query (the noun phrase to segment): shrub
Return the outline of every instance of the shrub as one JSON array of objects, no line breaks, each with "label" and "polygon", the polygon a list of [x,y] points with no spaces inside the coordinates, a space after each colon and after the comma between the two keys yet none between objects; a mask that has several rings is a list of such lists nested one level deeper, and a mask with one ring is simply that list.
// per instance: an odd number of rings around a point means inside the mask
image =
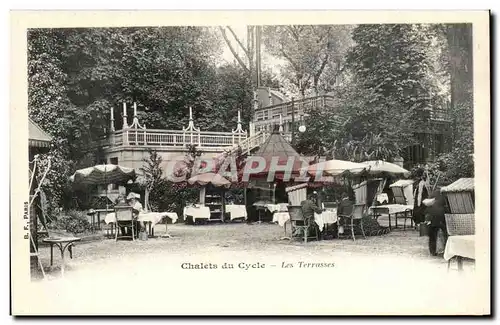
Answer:
[{"label": "shrub", "polygon": [[91,230],[91,225],[85,213],[86,212],[74,210],[71,210],[58,217],[57,221],[55,222],[55,226],[57,229],[61,229],[66,231],[75,235],[83,233]]}]

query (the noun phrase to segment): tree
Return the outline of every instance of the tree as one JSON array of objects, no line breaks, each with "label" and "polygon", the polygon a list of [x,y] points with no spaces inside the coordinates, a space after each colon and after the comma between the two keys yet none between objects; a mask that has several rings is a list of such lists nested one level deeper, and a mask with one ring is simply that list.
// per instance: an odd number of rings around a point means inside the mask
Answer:
[{"label": "tree", "polygon": [[149,209],[150,206],[152,211],[158,211],[162,196],[165,189],[164,189],[168,182],[163,178],[163,171],[161,167],[162,159],[160,155],[156,151],[150,150],[148,158],[143,159],[144,165],[141,169],[144,179],[144,186],[146,190],[145,199],[145,207]]},{"label": "tree", "polygon": [[215,116],[211,119],[213,129],[218,125],[219,131],[230,131],[236,129],[237,125],[238,110],[241,112],[242,125],[243,129],[248,130],[248,125],[252,118],[250,109],[253,98],[251,84],[250,80],[239,66],[234,64],[227,64],[217,68],[216,83],[217,86],[215,96],[217,99],[217,107],[220,113],[219,115]]},{"label": "tree", "polygon": [[[257,87],[257,71],[260,58],[257,54],[256,49],[259,49],[260,43],[261,26],[247,26],[247,31],[246,36],[247,44],[245,45],[243,40],[237,34],[231,26],[220,26],[219,30],[226,44],[248,79],[251,83],[253,89]],[[240,55],[241,51],[244,55]]]},{"label": "tree", "polygon": [[311,89],[316,95],[323,91],[330,91],[334,86],[343,69],[345,53],[351,44],[350,32],[352,27],[343,25],[290,25],[288,26],[265,26],[264,31],[264,42],[268,51],[275,56],[286,61],[283,72],[297,88],[301,95],[305,96],[307,90]]},{"label": "tree", "polygon": [[[426,126],[429,116],[429,110],[441,108],[443,95],[438,90],[437,73],[435,67],[435,56],[430,55],[429,50],[434,34],[428,33],[430,27],[422,25],[359,25],[353,30],[352,35],[355,45],[349,50],[344,69],[345,83],[336,89],[337,104],[312,111],[306,123],[309,135],[319,133],[318,140],[309,138],[308,148],[321,148],[321,154],[341,159],[356,160],[392,159],[405,147],[417,143],[414,137],[415,131]],[[311,136],[304,134],[301,139]]]},{"label": "tree", "polygon": [[444,184],[448,184],[462,177],[474,177],[474,161],[473,157],[474,151],[473,80],[472,24],[447,24],[445,25],[438,25],[446,38],[447,44],[448,64],[450,79],[451,104],[450,111],[452,117],[453,129],[453,140],[451,152],[441,155],[438,159],[436,163],[430,167],[434,170],[438,170],[445,173],[441,179]]}]

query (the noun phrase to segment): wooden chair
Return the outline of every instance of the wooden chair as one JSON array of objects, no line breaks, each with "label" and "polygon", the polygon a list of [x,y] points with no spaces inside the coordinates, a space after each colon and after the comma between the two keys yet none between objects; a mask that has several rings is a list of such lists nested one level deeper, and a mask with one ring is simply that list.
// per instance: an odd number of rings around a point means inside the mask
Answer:
[{"label": "wooden chair", "polygon": [[[119,207],[115,206],[114,211],[115,209],[116,221],[116,229],[115,242],[120,238],[131,238],[134,242],[135,238],[135,221],[133,217],[133,211],[132,207]],[[131,236],[125,235],[119,235],[121,227],[131,227]]]},{"label": "wooden chair", "polygon": [[[314,238],[319,241],[319,235],[316,228],[310,224],[311,220],[304,218],[303,212],[301,206],[288,206],[288,212],[290,216],[291,226],[291,233],[293,239],[295,231],[302,230],[303,234],[304,242],[307,243],[308,238]],[[309,236],[309,230],[313,227],[315,235],[313,236]]]},{"label": "wooden chair", "polygon": [[[403,205],[407,205],[411,204],[406,197],[405,193],[404,192],[403,187],[395,186],[392,189],[394,197],[394,200],[395,204]],[[406,223],[409,218],[410,222],[410,225],[413,230],[413,211],[410,209],[406,209],[405,211],[400,213],[396,213],[395,218],[396,226],[397,228],[397,220],[400,219],[404,219],[403,230],[406,230]]]},{"label": "wooden chair", "polygon": [[[338,238],[349,236],[345,234],[350,230],[353,241],[355,241],[355,228],[359,228],[364,238],[366,239],[365,232],[364,233],[363,223],[362,219],[364,214],[365,206],[364,204],[355,204],[350,215],[339,215],[339,229],[342,225],[344,228],[344,234],[342,234],[338,233]],[[344,221],[342,224],[340,220]]]},{"label": "wooden chair", "polygon": [[392,191],[394,196],[394,203],[397,204],[406,205],[408,204],[402,187],[392,187]]}]

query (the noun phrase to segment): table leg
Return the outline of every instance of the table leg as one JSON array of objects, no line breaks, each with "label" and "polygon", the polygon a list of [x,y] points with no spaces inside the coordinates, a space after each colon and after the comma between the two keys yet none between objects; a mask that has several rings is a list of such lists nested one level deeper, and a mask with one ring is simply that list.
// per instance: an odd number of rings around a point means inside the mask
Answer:
[{"label": "table leg", "polygon": [[286,226],[289,221],[286,221],[284,224],[284,237],[280,238],[280,240],[291,240],[291,237],[288,237],[286,233]]},{"label": "table leg", "polygon": [[463,270],[463,260],[461,256],[457,256],[457,262],[458,270],[461,271]]},{"label": "table leg", "polygon": [[395,217],[395,229],[397,229],[398,214],[396,212]]},{"label": "table leg", "polygon": [[53,266],[53,244],[50,244],[50,266]]},{"label": "table leg", "polygon": [[388,216],[389,222],[389,231],[393,230],[392,229],[391,224],[391,215],[389,212]]},{"label": "table leg", "polygon": [[64,276],[65,263],[64,254],[64,248],[60,248],[61,250],[61,275]]},{"label": "table leg", "polygon": [[99,212],[97,215],[97,229],[100,230],[101,230],[100,214]]},{"label": "table leg", "polygon": [[165,235],[163,235],[160,237],[167,238],[171,238],[171,237],[168,233],[168,223],[165,219],[165,227],[166,231]]}]

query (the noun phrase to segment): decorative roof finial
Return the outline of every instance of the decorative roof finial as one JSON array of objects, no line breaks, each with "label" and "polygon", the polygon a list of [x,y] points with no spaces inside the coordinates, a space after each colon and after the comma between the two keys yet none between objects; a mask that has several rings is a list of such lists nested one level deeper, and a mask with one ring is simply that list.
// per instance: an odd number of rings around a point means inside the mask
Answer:
[{"label": "decorative roof finial", "polygon": [[111,132],[114,132],[115,131],[114,120],[114,109],[115,108],[111,107],[110,112],[110,128]]},{"label": "decorative roof finial", "polygon": [[241,120],[241,114],[240,110],[238,110],[238,114],[237,127],[235,130],[232,130],[233,133],[245,133],[247,132],[242,129]]},{"label": "decorative roof finial", "polygon": [[127,109],[125,101],[123,104],[123,124],[122,129],[124,129],[128,128],[127,115]]},{"label": "decorative roof finial", "polygon": [[195,128],[194,125],[192,112],[192,108],[190,105],[189,110],[189,122],[187,128],[184,128],[183,131],[194,131],[199,132],[200,130],[199,128]]},{"label": "decorative roof finial", "polygon": [[133,122],[130,127],[132,128],[136,128],[145,129],[145,126],[141,126],[138,119],[137,112],[137,105],[134,101],[134,113]]}]

